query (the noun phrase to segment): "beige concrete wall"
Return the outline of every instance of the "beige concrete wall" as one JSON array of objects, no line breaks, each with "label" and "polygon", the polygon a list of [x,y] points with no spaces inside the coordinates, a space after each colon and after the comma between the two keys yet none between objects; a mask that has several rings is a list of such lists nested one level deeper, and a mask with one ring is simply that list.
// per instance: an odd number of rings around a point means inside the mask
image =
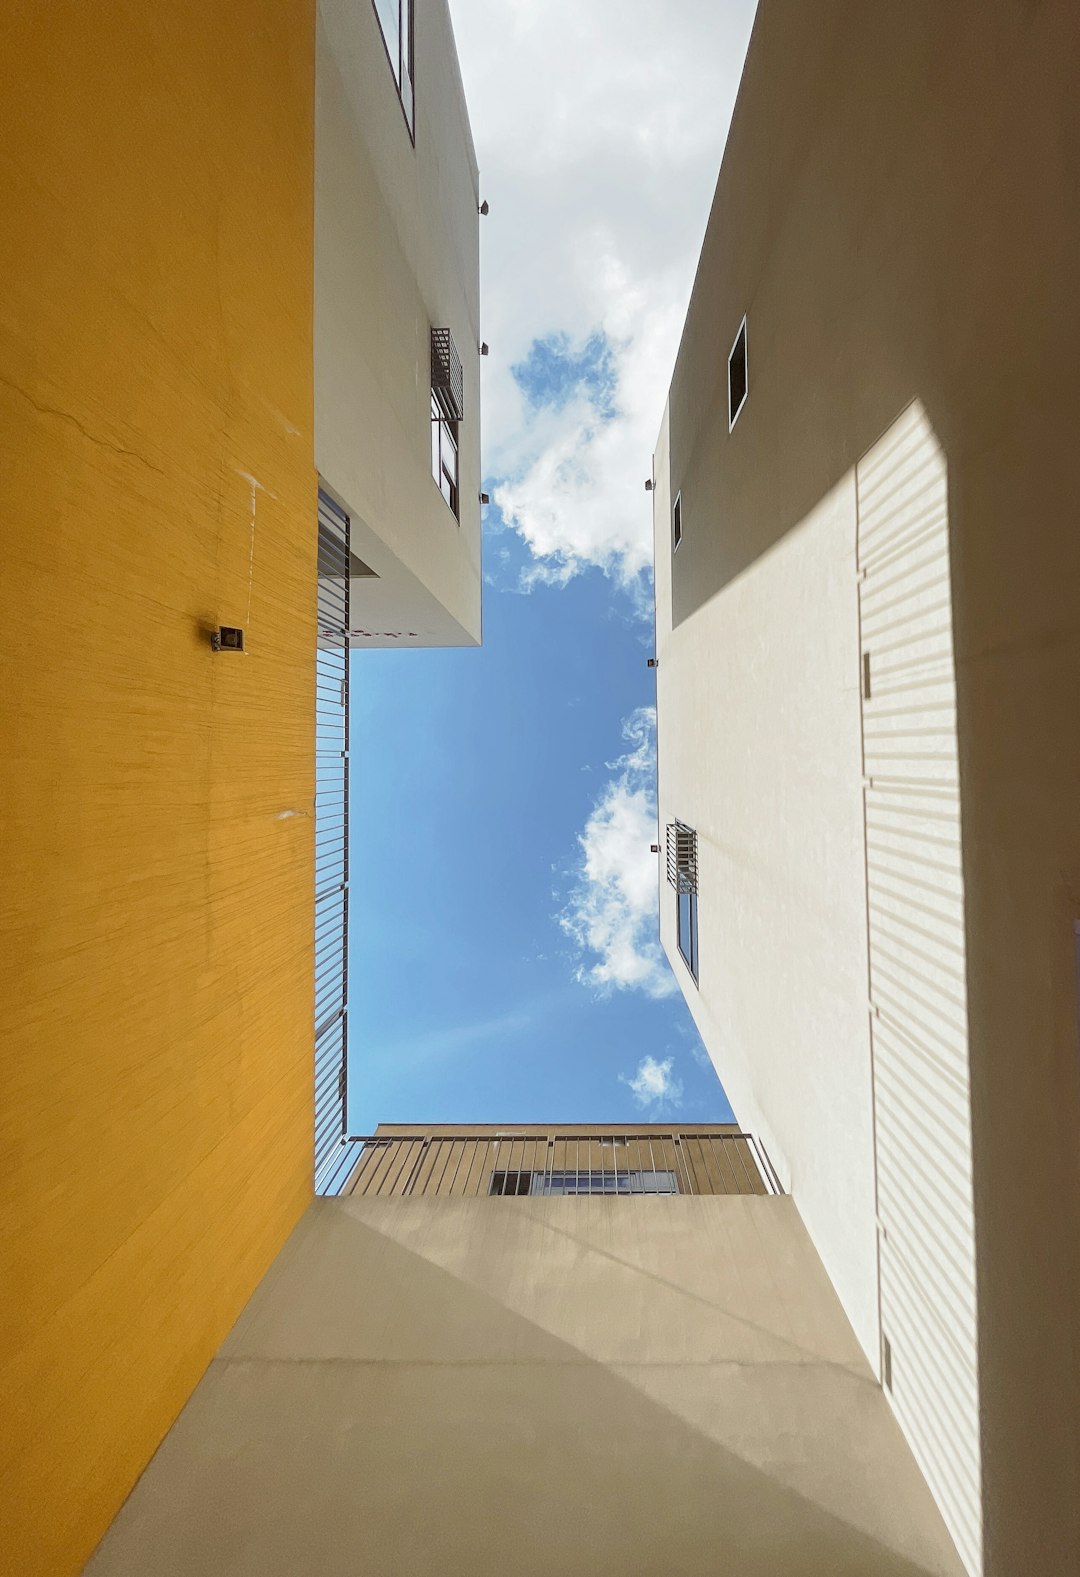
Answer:
[{"label": "beige concrete wall", "polygon": [[321,1200],[308,1212],[88,1569],[93,1577],[181,1577],[195,1571],[266,1577],[316,1570],[332,1577],[375,1571],[394,1577],[510,1572],[516,1577],[740,1573],[742,1577],[957,1577],[957,1557],[789,1199],[705,1198],[630,1200]]},{"label": "beige concrete wall", "polygon": [[[376,574],[352,582],[351,622],[356,646],[469,645],[480,641],[479,181],[446,0],[415,6],[415,146],[409,136],[373,6],[348,0],[320,0],[316,60],[315,289],[315,455],[322,482],[351,515],[353,553]],[[431,474],[430,327],[450,327],[463,365],[465,418],[460,427],[460,523],[456,521]]]},{"label": "beige concrete wall", "polygon": [[[741,1124],[760,1136],[785,1188],[792,1191],[864,1349],[876,1361],[878,1345],[871,1080],[866,989],[865,907],[853,482],[835,489],[790,536],[670,636],[670,497],[665,426],[656,455],[657,688],[660,826],[678,817],[698,831],[699,965],[697,986],[676,949],[676,895],[661,869],[661,940]],[[683,538],[676,563],[700,554],[717,527],[706,489],[683,473]]]},{"label": "beige concrete wall", "polygon": [[[859,463],[913,410],[924,418],[946,472],[949,589],[944,610],[954,649],[960,821],[945,826],[936,859],[961,853],[964,934],[947,958],[935,912],[922,982],[905,954],[906,1026],[945,1057],[907,1092],[932,1112],[944,1153],[928,1155],[920,1122],[893,1134],[911,1179],[936,1179],[925,1195],[928,1221],[939,1211],[933,1189],[951,1172],[952,1192],[939,1237],[964,1189],[965,1076],[968,1080],[977,1264],[977,1352],[970,1328],[950,1361],[979,1379],[982,1494],[967,1510],[969,1567],[997,1574],[1080,1570],[1080,1360],[1074,1336],[1080,1281],[1080,1104],[1074,925],[1080,910],[1080,620],[1080,481],[1073,457],[1080,423],[1080,212],[1074,199],[1080,177],[1080,30],[1067,0],[993,0],[979,7],[764,0],[752,42],[670,396],[670,435],[657,452],[660,813],[704,825],[700,995],[687,991],[743,1124],[757,1128],[794,1195],[869,1351],[874,1287],[868,1233],[873,1181],[866,917],[854,932],[867,884],[855,856],[860,800],[858,591],[854,557]],[[941,1252],[929,1233],[915,1253],[943,1310],[964,1298],[962,1253]],[[729,435],[725,383],[727,352],[744,312],[749,324],[749,402]],[[934,1424],[938,1494],[957,1473],[958,1430],[947,1420]],[[960,1110],[949,1133],[939,1069],[954,1055],[965,1012],[968,1068],[949,1084]],[[682,489],[685,540],[672,560],[667,509],[672,490]],[[924,867],[931,909],[956,878]],[[844,1142],[818,1149],[821,1111]],[[911,875],[920,852],[910,845],[898,863]],[[894,1382],[903,1385],[905,1353],[894,1349]],[[927,751],[940,748],[940,719],[931,720]],[[675,949],[665,900],[664,942]]]}]

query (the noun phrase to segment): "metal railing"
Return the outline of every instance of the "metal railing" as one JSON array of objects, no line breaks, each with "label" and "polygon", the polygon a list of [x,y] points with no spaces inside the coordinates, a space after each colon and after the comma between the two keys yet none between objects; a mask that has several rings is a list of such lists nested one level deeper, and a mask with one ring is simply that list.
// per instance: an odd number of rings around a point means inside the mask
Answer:
[{"label": "metal railing", "polygon": [[667,880],[679,893],[696,893],[698,884],[697,867],[697,836],[695,830],[676,820],[668,824],[666,830],[666,850]]},{"label": "metal railing", "polygon": [[318,504],[318,577],[316,685],[315,920],[315,1171],[317,1191],[324,1191],[327,1167],[336,1175],[347,1128],[348,866],[349,672],[350,525],[348,516],[320,489]]},{"label": "metal railing", "polygon": [[432,394],[436,399],[445,418],[451,421],[461,421],[464,417],[462,364],[449,328],[434,326],[431,330],[431,378]]},{"label": "metal railing", "polygon": [[581,1196],[775,1194],[783,1192],[762,1148],[750,1134],[734,1131],[708,1134],[673,1131],[596,1135],[568,1133],[518,1134],[405,1134],[350,1136],[354,1162],[335,1192],[375,1197]]}]

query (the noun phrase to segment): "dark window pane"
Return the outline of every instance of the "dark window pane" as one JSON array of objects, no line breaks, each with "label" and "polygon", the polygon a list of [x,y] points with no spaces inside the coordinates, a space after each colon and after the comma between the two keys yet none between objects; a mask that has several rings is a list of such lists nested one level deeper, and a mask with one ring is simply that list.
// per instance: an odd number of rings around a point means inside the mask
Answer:
[{"label": "dark window pane", "polygon": [[550,1173],[536,1173],[530,1192],[537,1194],[566,1195],[589,1194],[623,1195],[630,1194],[673,1194],[678,1192],[677,1180],[674,1173],[668,1170],[651,1172],[606,1170],[578,1172],[555,1170]]},{"label": "dark window pane", "polygon": [[698,970],[697,913],[697,893],[680,891],[677,896],[678,940],[679,951],[696,981]]},{"label": "dark window pane", "polygon": [[748,383],[746,325],[745,320],[740,329],[729,358],[729,425],[733,426],[747,395]]}]

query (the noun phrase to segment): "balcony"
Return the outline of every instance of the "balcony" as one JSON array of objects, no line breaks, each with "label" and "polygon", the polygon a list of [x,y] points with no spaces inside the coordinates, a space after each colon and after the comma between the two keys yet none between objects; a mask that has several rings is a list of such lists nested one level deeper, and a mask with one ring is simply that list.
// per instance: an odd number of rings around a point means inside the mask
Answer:
[{"label": "balcony", "polygon": [[480,1132],[452,1128],[381,1132],[347,1141],[359,1149],[339,1192],[370,1197],[588,1196],[777,1194],[782,1191],[764,1152],[753,1137],[730,1126],[694,1125],[679,1129],[642,1126],[624,1133],[566,1124],[555,1131],[536,1127]]}]

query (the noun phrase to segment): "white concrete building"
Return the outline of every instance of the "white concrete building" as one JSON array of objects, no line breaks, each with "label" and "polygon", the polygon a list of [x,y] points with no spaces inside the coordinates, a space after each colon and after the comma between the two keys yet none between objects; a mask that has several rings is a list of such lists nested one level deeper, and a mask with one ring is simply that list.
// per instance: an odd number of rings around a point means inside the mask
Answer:
[{"label": "white concrete building", "polygon": [[481,635],[479,196],[476,160],[447,2],[318,0],[315,21],[313,311],[314,457],[319,479],[319,653],[317,682],[315,1168],[318,1190],[333,1190],[348,1162],[348,809],[350,648],[479,645]]},{"label": "white concrete building", "polygon": [[1080,491],[1072,458],[1080,412],[1075,271],[1079,258],[1075,15],[1067,4],[868,8],[843,0],[812,8],[766,0],[758,14],[654,461],[659,809],[667,866],[661,874],[661,939],[740,1122],[757,1133],[800,1212],[971,1573],[1065,1573],[1080,1570],[1080,1386],[1075,1339],[1080,1203],[1075,925],[1080,909],[1080,736],[1074,706],[1080,687]]},{"label": "white concrete building", "polygon": [[353,569],[349,613],[353,647],[478,645],[481,627],[479,297],[479,197],[477,168],[448,8],[445,1],[381,0],[378,6],[345,0],[319,0],[316,64],[315,250],[315,456],[322,486],[350,516]]}]

